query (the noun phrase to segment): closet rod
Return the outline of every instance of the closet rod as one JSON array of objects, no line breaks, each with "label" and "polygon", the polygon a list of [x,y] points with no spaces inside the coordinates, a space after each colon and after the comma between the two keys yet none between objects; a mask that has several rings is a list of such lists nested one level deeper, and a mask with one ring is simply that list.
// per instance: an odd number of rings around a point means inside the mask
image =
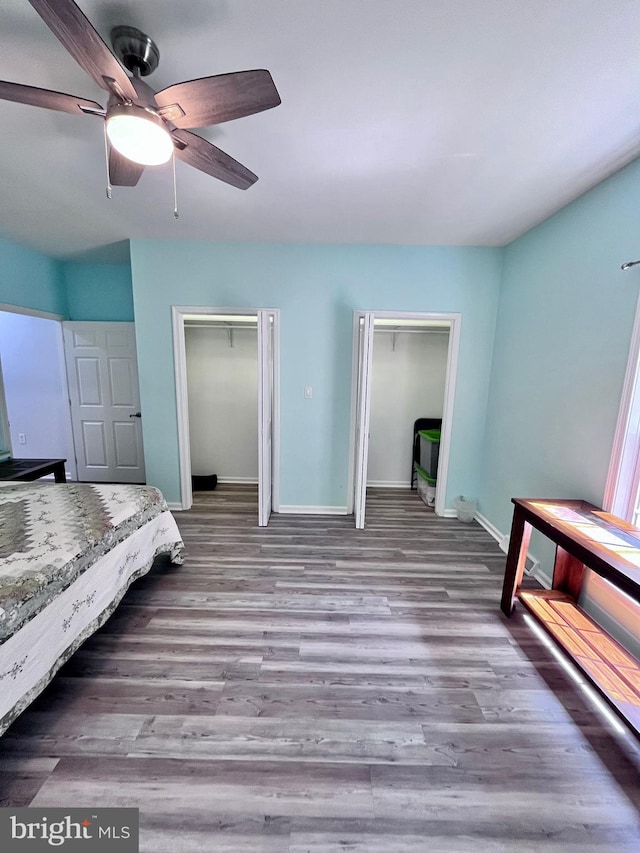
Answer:
[{"label": "closet rod", "polygon": [[184,328],[198,328],[230,330],[250,330],[257,331],[257,325],[222,324],[208,323],[194,323],[184,322]]},{"label": "closet rod", "polygon": [[384,327],[374,327],[374,333],[379,333],[379,332],[395,334],[401,333],[412,334],[449,334],[450,330],[449,328],[437,329],[419,329]]}]

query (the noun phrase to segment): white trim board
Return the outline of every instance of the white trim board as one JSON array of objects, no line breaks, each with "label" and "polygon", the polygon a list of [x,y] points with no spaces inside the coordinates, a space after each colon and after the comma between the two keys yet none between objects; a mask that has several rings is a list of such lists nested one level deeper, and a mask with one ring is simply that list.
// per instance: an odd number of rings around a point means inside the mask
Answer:
[{"label": "white trim board", "polygon": [[348,515],[347,506],[336,506],[288,505],[281,505],[277,512],[280,514],[303,515]]},{"label": "white trim board", "polygon": [[1,358],[0,359],[0,435],[4,440],[0,439],[0,461],[3,461],[12,456],[12,446],[10,430],[10,425],[8,417],[4,387]]},{"label": "white trim board", "polygon": [[66,320],[64,316],[59,314],[9,304],[5,303],[0,303],[0,310],[5,312],[60,321]]},{"label": "white trim board", "polygon": [[634,508],[633,504],[636,494],[640,473],[638,469],[638,441],[636,437],[640,420],[640,396],[638,392],[640,361],[640,293],[636,305],[636,311],[624,381],[602,505],[604,510],[627,520],[631,520]]},{"label": "white trim board", "polygon": [[526,570],[527,574],[536,580],[544,587],[551,590],[552,582],[552,578],[543,571],[538,561],[534,561],[533,565]]},{"label": "white trim board", "polygon": [[[476,510],[475,519],[497,542],[503,553],[507,554],[510,538],[510,536],[504,534],[484,516]],[[541,569],[539,560],[529,552],[527,560],[526,574],[533,577],[547,588],[551,588],[551,579]]]},{"label": "white trim board", "polygon": [[504,553],[507,553],[509,537],[504,535],[485,517],[480,513],[476,511],[475,516],[475,520],[498,542],[499,546]]}]

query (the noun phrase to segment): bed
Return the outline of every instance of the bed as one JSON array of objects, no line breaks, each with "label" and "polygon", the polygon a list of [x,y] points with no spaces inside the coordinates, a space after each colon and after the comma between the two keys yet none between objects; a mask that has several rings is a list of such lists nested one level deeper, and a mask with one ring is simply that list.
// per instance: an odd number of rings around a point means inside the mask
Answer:
[{"label": "bed", "polygon": [[149,486],[0,482],[0,735],[44,688],[77,648],[109,618],[133,581],[149,571],[156,556],[167,553],[172,562],[181,565],[183,544],[176,524],[159,490]]}]

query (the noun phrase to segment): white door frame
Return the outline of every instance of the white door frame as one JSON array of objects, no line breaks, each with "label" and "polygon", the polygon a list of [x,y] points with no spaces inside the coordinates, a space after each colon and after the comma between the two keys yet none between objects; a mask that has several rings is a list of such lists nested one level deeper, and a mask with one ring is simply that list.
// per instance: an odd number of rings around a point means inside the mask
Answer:
[{"label": "white door frame", "polygon": [[355,479],[353,494],[355,527],[362,530],[365,524],[366,490],[368,463],[372,367],[374,335],[374,313],[366,313],[362,318],[362,325],[358,319],[356,334],[358,338],[358,367],[357,371],[358,385],[357,391],[355,435],[355,461],[354,465]]},{"label": "white door frame", "polygon": [[435,513],[442,517],[446,512],[446,496],[453,417],[462,315],[458,313],[382,311],[355,310],[353,317],[352,387],[351,396],[351,416],[348,475],[347,514],[354,513],[354,501],[356,453],[356,425],[359,361],[359,348],[358,344],[360,321],[366,314],[373,313],[374,319],[392,319],[430,321],[446,321],[450,323],[441,437],[438,470],[438,479],[436,492]]},{"label": "white door frame", "polygon": [[184,510],[190,509],[193,501],[191,476],[186,351],[184,325],[185,315],[199,314],[204,315],[255,315],[259,317],[261,313],[273,314],[273,398],[272,435],[272,508],[274,512],[279,512],[280,411],[279,378],[280,374],[280,346],[279,337],[280,315],[279,309],[235,307],[172,306],[173,348],[175,376],[180,480],[181,499],[180,508]]},{"label": "white door frame", "polygon": [[7,410],[3,379],[1,357],[0,360],[0,434],[4,439],[4,444],[0,443],[0,462],[9,456],[13,456],[10,431],[10,427]]},{"label": "white door frame", "polygon": [[636,310],[618,416],[602,504],[604,510],[633,523],[637,523],[634,519],[637,498],[640,485],[640,294],[636,304]]},{"label": "white door frame", "polygon": [[274,368],[273,350],[274,332],[273,315],[263,311],[257,316],[258,364],[258,524],[261,527],[267,526],[272,511],[273,491],[273,420],[274,398],[273,388]]}]

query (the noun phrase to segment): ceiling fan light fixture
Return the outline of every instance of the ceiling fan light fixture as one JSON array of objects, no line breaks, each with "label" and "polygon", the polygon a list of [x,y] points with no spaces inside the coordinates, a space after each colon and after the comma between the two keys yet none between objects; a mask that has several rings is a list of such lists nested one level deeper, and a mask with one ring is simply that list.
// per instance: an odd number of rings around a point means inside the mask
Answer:
[{"label": "ceiling fan light fixture", "polygon": [[111,145],[126,158],[142,165],[159,165],[167,162],[171,157],[174,148],[173,141],[162,120],[151,112],[135,105],[119,104],[109,108],[106,119],[106,131]]}]

